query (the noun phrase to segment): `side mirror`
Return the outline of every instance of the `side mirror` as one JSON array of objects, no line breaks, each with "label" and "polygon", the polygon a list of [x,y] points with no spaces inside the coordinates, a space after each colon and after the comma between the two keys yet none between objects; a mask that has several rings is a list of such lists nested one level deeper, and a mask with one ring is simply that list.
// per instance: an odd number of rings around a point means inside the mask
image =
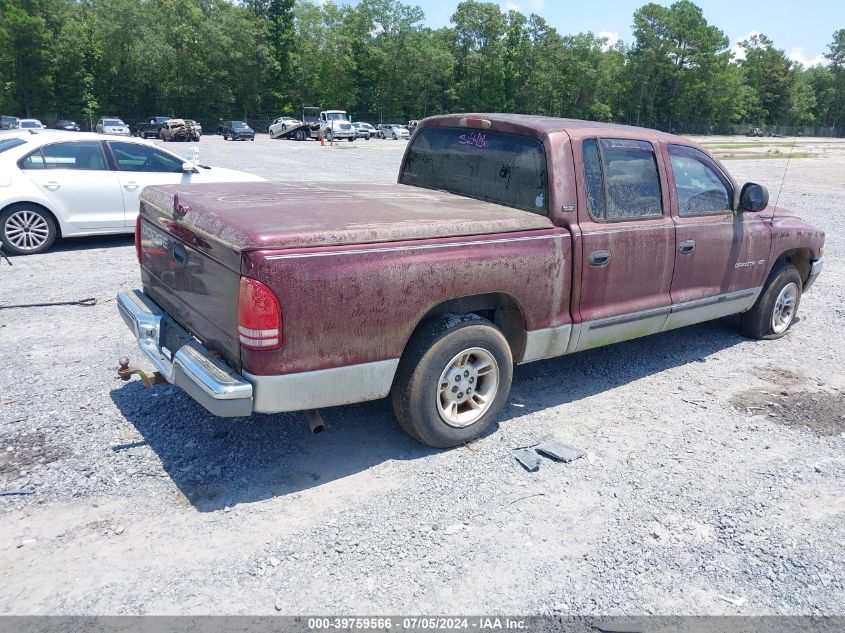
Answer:
[{"label": "side mirror", "polygon": [[186,162],[188,161],[182,163],[182,171],[186,173],[190,173],[194,171],[195,169],[195,165],[191,162]]},{"label": "side mirror", "polygon": [[740,209],[744,211],[753,212],[758,212],[764,210],[769,205],[769,197],[768,190],[764,186],[754,183],[746,183],[741,190],[740,199]]}]

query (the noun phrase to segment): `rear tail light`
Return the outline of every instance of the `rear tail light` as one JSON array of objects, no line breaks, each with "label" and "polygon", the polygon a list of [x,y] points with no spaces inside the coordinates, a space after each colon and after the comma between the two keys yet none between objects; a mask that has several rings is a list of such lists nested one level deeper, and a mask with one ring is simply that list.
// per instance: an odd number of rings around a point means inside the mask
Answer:
[{"label": "rear tail light", "polygon": [[134,241],[135,239],[135,245],[136,255],[140,264],[141,261],[142,250],[141,243],[141,217],[139,213],[136,220],[135,231]]},{"label": "rear tail light", "polygon": [[272,290],[259,281],[241,276],[240,283],[238,309],[238,329],[240,344],[247,349],[260,350],[275,349],[281,347],[282,337],[282,316],[279,302]]}]

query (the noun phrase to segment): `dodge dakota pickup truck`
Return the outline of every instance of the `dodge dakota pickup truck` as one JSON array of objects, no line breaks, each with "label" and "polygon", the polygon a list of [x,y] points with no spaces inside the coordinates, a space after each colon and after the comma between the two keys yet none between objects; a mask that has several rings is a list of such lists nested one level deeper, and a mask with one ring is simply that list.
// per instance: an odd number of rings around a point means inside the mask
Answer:
[{"label": "dodge dakota pickup truck", "polygon": [[[793,323],[801,298],[822,270],[824,233],[770,203],[764,185],[738,185],[721,163],[688,139],[650,130],[609,124],[519,115],[467,114],[430,117],[419,124],[404,154],[396,184],[314,183],[257,183],[146,187],[135,237],[143,288],[118,294],[119,311],[157,371],[144,382],[177,384],[215,416],[230,416],[317,409],[390,396],[399,423],[411,436],[433,447],[452,447],[479,437],[501,411],[509,394],[514,365],[576,352],[738,313],[743,333],[758,340],[782,337]],[[121,378],[135,371],[123,359]]]}]

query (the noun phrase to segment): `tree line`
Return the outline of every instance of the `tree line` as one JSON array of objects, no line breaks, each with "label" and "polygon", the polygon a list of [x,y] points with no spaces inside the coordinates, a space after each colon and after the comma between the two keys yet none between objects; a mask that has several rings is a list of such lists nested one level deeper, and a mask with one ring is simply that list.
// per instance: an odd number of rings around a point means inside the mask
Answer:
[{"label": "tree line", "polygon": [[360,120],[405,121],[439,113],[462,111],[503,111],[621,122],[680,132],[727,132],[751,125],[842,136],[845,128],[845,27],[833,33],[824,65],[806,68],[791,60],[766,34],[754,35],[739,44],[743,54],[735,56],[725,33],[706,19],[701,8],[689,0],[680,0],[668,7],[649,2],[633,13],[633,42],[611,42],[592,33],[561,34],[538,15],[501,10],[497,3],[466,0],[458,5],[447,28],[425,27],[423,10],[396,0],[362,0],[356,5],[287,0],[0,0],[0,112],[53,120],[66,117],[87,124],[104,115],[119,115],[129,123],[157,114],[192,117],[211,127],[226,117],[260,121],[284,114],[298,114],[304,104],[347,110]]}]

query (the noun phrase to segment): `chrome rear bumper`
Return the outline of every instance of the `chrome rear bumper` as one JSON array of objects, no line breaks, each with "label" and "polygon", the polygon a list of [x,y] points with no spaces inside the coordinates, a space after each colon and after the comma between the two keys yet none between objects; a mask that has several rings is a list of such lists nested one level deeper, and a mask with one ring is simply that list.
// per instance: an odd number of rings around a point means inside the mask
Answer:
[{"label": "chrome rear bumper", "polygon": [[250,416],[253,410],[253,386],[239,374],[217,359],[198,341],[191,339],[169,357],[162,348],[165,328],[177,328],[184,331],[183,340],[190,337],[180,326],[167,317],[166,313],[141,290],[133,290],[128,292],[120,292],[117,297],[118,308],[121,316],[137,339],[140,348],[167,382],[177,385],[213,414],[224,417]]}]

